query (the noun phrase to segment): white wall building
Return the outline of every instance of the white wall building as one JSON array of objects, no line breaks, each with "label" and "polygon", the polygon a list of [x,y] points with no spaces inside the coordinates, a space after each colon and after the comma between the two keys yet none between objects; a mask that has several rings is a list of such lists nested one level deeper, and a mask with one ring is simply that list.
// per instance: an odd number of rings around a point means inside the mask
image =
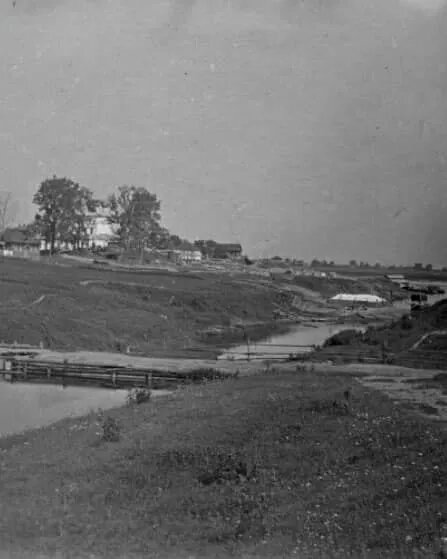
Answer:
[{"label": "white wall building", "polygon": [[89,218],[89,222],[87,228],[87,235],[88,237],[87,244],[89,248],[95,247],[102,248],[107,247],[110,242],[116,238],[116,227],[109,222],[107,215],[103,214],[92,214]]},{"label": "white wall building", "polygon": [[[106,248],[110,242],[116,239],[116,226],[110,223],[106,214],[96,213],[92,213],[87,217],[86,234],[85,240],[82,244],[82,247],[87,248]],[[56,249],[63,250],[72,250],[75,248],[72,243],[66,242],[56,241],[55,245]],[[40,250],[49,250],[51,244],[42,239]]]},{"label": "white wall building", "polygon": [[195,250],[185,250],[179,249],[177,250],[172,250],[173,255],[179,260],[186,263],[189,262],[202,262],[202,255],[201,251]]}]

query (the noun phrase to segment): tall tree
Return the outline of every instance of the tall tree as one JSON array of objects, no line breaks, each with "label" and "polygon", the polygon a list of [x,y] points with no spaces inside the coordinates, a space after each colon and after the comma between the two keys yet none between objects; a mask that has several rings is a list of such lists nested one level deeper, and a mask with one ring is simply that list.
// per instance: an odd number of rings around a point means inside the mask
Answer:
[{"label": "tall tree", "polygon": [[57,241],[79,244],[85,234],[88,220],[88,212],[94,210],[96,203],[90,190],[65,177],[58,177],[54,176],[42,182],[32,201],[39,207],[37,222],[39,223],[41,232],[50,244],[50,251],[54,253]]},{"label": "tall tree", "polygon": [[117,232],[122,242],[126,248],[147,246],[153,243],[157,235],[161,230],[160,222],[161,218],[160,209],[161,204],[156,195],[150,192],[145,188],[125,185],[118,188],[118,192],[109,197],[108,201],[110,212],[109,221],[117,226]]},{"label": "tall tree", "polygon": [[60,233],[62,240],[70,243],[77,248],[89,239],[88,230],[90,223],[90,216],[96,210],[99,205],[98,201],[94,199],[91,191],[85,187],[81,187],[76,183],[71,192],[71,211],[67,213],[61,223]]},{"label": "tall tree", "polygon": [[38,213],[35,217],[34,221],[19,225],[19,229],[25,234],[26,238],[34,238],[40,235],[41,231],[40,216]]}]

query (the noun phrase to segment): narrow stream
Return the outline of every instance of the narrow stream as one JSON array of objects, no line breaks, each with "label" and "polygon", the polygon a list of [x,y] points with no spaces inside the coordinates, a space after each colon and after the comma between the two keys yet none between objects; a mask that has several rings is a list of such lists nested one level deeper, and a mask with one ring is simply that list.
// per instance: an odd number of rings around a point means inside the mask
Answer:
[{"label": "narrow stream", "polygon": [[[12,384],[0,381],[0,436],[17,433],[30,428],[42,427],[69,416],[81,416],[98,409],[107,409],[124,405],[126,401],[127,391],[98,388],[51,385],[28,384],[20,383]],[[295,353],[310,351],[312,345],[321,345],[326,339],[342,330],[349,329],[365,330],[365,325],[355,324],[319,324],[314,326],[298,326],[286,334],[271,337],[263,341],[249,344],[250,354],[257,359],[268,359]],[[220,359],[247,359],[247,344],[230,348],[218,358]],[[168,391],[153,391],[154,396],[164,394]]]},{"label": "narrow stream", "polygon": [[230,348],[219,357],[219,359],[225,359],[246,360],[248,349],[251,356],[260,359],[267,359],[286,355],[292,353],[299,353],[313,350],[311,346],[320,345],[328,338],[343,330],[350,329],[355,329],[363,332],[366,328],[365,325],[355,324],[319,324],[313,327],[305,326],[298,326],[288,333],[271,337],[263,341],[255,342]]},{"label": "narrow stream", "polygon": [[[45,426],[64,418],[80,416],[99,409],[108,409],[126,404],[127,391],[98,388],[71,386],[63,387],[59,385],[15,383],[0,381],[0,436],[17,433],[27,429]],[[299,351],[296,345],[306,345],[321,344],[324,340],[347,326],[325,324],[314,327],[298,327],[289,333],[278,336],[273,336],[265,341],[250,345],[250,351],[262,354],[266,357],[272,356],[280,350],[282,354]],[[245,345],[230,349],[232,358],[246,358],[247,347]],[[153,392],[154,396],[168,393],[162,390]],[[280,343],[280,348],[275,346]]]}]

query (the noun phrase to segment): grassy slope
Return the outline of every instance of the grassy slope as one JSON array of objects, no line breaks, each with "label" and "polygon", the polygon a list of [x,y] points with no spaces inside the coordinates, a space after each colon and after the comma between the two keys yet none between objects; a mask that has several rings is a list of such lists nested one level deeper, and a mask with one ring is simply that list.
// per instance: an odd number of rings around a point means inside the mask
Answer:
[{"label": "grassy slope", "polygon": [[[240,321],[267,323],[267,327],[254,329],[252,336],[265,335],[276,327],[271,325],[275,308],[287,305],[287,300],[276,291],[265,286],[249,284],[215,274],[201,275],[161,272],[139,273],[82,268],[76,265],[61,266],[7,259],[0,260],[0,341],[38,344],[43,341],[46,347],[70,349],[121,350],[129,345],[135,350],[172,355],[178,348],[205,345],[207,341],[217,342],[240,341],[244,335],[242,329],[233,334],[207,340],[202,332],[213,326],[229,326]],[[93,282],[82,286],[85,281]]]},{"label": "grassy slope", "polygon": [[382,356],[382,346],[396,365],[400,363],[418,367],[435,368],[446,364],[447,338],[445,334],[428,338],[417,349],[412,350],[413,345],[420,340],[422,336],[432,331],[447,330],[447,299],[439,302],[410,316],[404,316],[399,319],[382,326],[368,328],[364,334],[352,330],[339,333],[326,341],[324,349],[318,355],[336,353],[341,357],[351,355],[357,351],[376,350],[378,356]]},{"label": "grassy slope", "polygon": [[[276,372],[180,390],[172,399],[107,412],[121,425],[121,441],[109,444],[100,440],[96,415],[80,420],[67,420],[49,428],[2,441],[0,499],[0,551],[23,559],[64,553],[63,557],[156,557],[165,558],[238,557],[280,558],[351,557],[432,557],[438,540],[440,522],[447,516],[447,437],[438,426],[409,415],[378,393],[366,391],[347,376]],[[352,392],[348,412],[343,408],[343,391],[350,387]]]}]

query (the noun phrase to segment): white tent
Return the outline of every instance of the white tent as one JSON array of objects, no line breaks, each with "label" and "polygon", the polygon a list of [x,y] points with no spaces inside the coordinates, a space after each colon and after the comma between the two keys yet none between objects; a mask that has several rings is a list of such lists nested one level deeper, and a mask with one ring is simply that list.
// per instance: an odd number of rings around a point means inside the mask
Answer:
[{"label": "white tent", "polygon": [[353,302],[362,303],[368,303],[379,304],[387,302],[385,299],[376,295],[366,294],[351,294],[343,293],[335,296],[330,299],[332,301],[341,301],[353,303]]}]

